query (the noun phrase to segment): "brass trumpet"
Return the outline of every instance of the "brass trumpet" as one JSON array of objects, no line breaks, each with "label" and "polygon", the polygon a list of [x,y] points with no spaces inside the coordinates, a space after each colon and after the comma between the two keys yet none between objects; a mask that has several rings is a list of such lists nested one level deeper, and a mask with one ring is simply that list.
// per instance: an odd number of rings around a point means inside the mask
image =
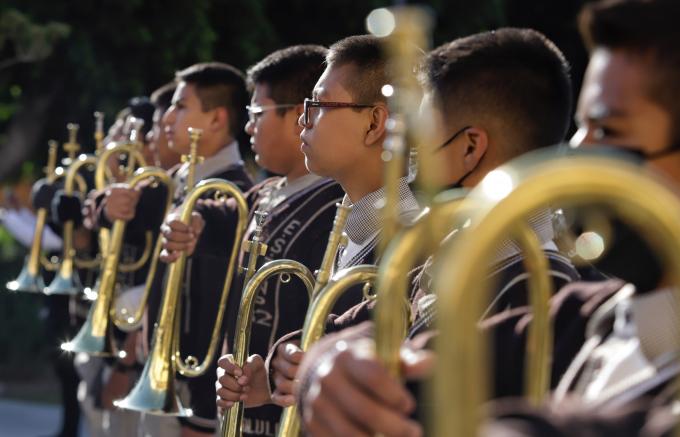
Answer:
[{"label": "brass trumpet", "polygon": [[[537,163],[537,157],[533,155],[493,171],[469,196],[475,207],[471,227],[447,248],[441,261],[446,267],[439,270],[435,280],[440,314],[438,325],[439,331],[446,334],[446,341],[437,340],[438,362],[431,390],[433,435],[477,435],[481,418],[480,407],[489,394],[485,377],[488,373],[483,336],[477,325],[489,297],[483,280],[486,265],[482,260],[488,259],[500,237],[517,234],[517,223],[522,223],[528,214],[548,204],[558,204],[562,207],[582,205],[602,205],[619,215],[636,228],[647,231],[649,242],[661,255],[673,284],[680,285],[680,229],[677,225],[680,208],[677,198],[671,191],[637,166],[600,156],[569,156]],[[545,324],[541,317],[548,318],[546,304],[542,311],[534,312],[533,325]],[[534,354],[548,356],[550,349],[536,350],[538,342],[530,336],[527,348],[534,348]],[[539,371],[535,379],[546,378],[546,374]]]},{"label": "brass trumpet", "polygon": [[[96,284],[97,298],[91,307],[85,322],[76,336],[70,341],[61,345],[62,350],[70,352],[83,352],[91,355],[108,356],[117,354],[110,335],[109,317],[118,327],[137,323],[141,318],[151,287],[151,280],[147,279],[146,289],[139,307],[134,316],[120,321],[112,308],[115,292],[115,287],[126,222],[122,220],[116,220],[113,224],[107,250],[104,256],[104,264]],[[132,189],[141,182],[150,178],[162,183],[167,187],[167,196],[165,209],[166,215],[172,203],[173,183],[168,174],[162,169],[150,167],[145,167],[137,170],[128,183]],[[119,152],[122,146],[104,151],[101,155],[103,160],[107,159],[109,154]],[[149,274],[149,278],[153,278],[154,268]],[[156,247],[160,249],[160,244]],[[160,243],[160,234],[158,239]]]},{"label": "brass trumpet", "polygon": [[[70,138],[69,142],[65,147],[70,153],[70,164],[66,173],[64,191],[66,195],[74,195],[74,185],[78,178],[82,178],[79,173],[82,168],[89,167],[95,167],[95,187],[102,190],[107,184],[105,168],[107,162],[99,158],[106,156],[106,160],[115,153],[127,153],[129,158],[129,167],[133,164],[136,158],[141,165],[146,164],[138,148],[138,142],[126,145],[117,143],[111,145],[109,153],[103,153],[99,156],[82,154],[76,160],[73,155],[80,149],[76,141],[78,126],[71,124],[69,128]],[[81,291],[82,285],[74,266],[85,268],[96,268],[100,263],[102,258],[90,260],[81,260],[76,258],[73,243],[74,221],[67,221],[63,227],[63,252],[59,269],[52,283],[44,289],[45,294],[57,294],[76,295]],[[101,230],[100,235],[100,243],[102,247],[102,253],[106,253],[108,244],[108,230]],[[80,191],[83,195],[87,192],[81,187]],[[103,134],[96,134],[96,139]]]},{"label": "brass trumpet", "polygon": [[[334,305],[343,293],[355,285],[365,284],[364,294],[368,295],[368,287],[373,284],[377,275],[377,267],[373,265],[358,265],[337,271],[325,284],[317,284],[307,311],[303,327],[300,347],[304,352],[322,337],[326,321]],[[282,436],[298,436],[300,432],[300,420],[297,407],[293,405],[285,408],[282,414],[277,435]],[[333,231],[337,234],[341,233],[346,221],[346,216],[349,212],[349,207],[342,205],[338,205],[338,214],[344,209],[345,216],[340,224],[337,215],[334,224]],[[330,243],[330,238],[324,258],[324,265],[327,261],[331,267],[334,262],[338,247],[331,253],[329,253]],[[330,260],[325,259],[332,256]],[[329,268],[328,272],[333,271]]]},{"label": "brass trumpet", "polygon": [[[41,242],[48,215],[47,209],[41,208],[36,211],[36,223],[31,248],[18,279],[6,283],[6,288],[11,291],[18,291],[40,293],[44,292],[45,286],[40,273],[40,263],[47,270],[55,272],[58,268],[58,264],[53,263],[41,254]],[[56,141],[49,140],[48,163],[46,169],[46,175],[47,183],[53,183],[67,174],[62,166],[56,167],[57,161],[58,145]],[[68,157],[64,159],[64,165],[72,164],[80,147],[76,140],[79,127],[77,124],[70,123],[66,126],[69,133],[69,141],[64,144],[64,151],[68,153]],[[78,173],[75,181],[80,192],[85,193],[87,189],[85,181]]]},{"label": "brass trumpet", "polygon": [[[295,275],[302,281],[309,295],[311,308],[314,297],[320,294],[323,288],[328,284],[339,247],[345,244],[346,238],[343,232],[350,209],[347,205],[337,204],[337,209],[333,225],[321,264],[314,277],[307,267],[297,261],[287,259],[270,261],[261,266],[244,287],[237,323],[233,349],[234,353],[234,363],[240,367],[244,365],[249,352],[249,342],[252,323],[252,309],[254,300],[261,285],[274,275]],[[222,422],[220,436],[231,437],[241,435],[241,424],[243,413],[243,402],[238,402],[228,409]],[[254,268],[252,248],[251,250],[250,263]]]},{"label": "brass trumpet", "polygon": [[[43,279],[40,273],[40,258],[42,237],[47,217],[48,212],[45,208],[41,208],[36,211],[36,221],[33,238],[29,254],[19,275],[16,279],[7,283],[6,288],[11,291],[17,291],[37,293],[42,292],[45,287]],[[49,146],[47,167],[45,169],[47,183],[53,183],[56,179],[56,168],[58,144],[54,141],[50,141]]]},{"label": "brass trumpet", "polygon": [[[229,266],[220,299],[216,321],[206,356],[202,362],[192,356],[182,359],[179,341],[179,314],[181,286],[187,257],[186,253],[182,253],[178,259],[170,265],[167,275],[167,286],[163,295],[159,318],[154,331],[151,353],[140,378],[130,393],[123,399],[114,403],[121,408],[162,415],[189,416],[191,411],[184,408],[178,398],[175,389],[175,375],[178,370],[183,376],[194,377],[203,374],[214,360],[220,336],[225,307],[237,260],[239,245],[234,243],[229,260]],[[208,192],[216,192],[232,197],[237,204],[238,222],[235,231],[235,242],[242,241],[247,222],[248,208],[243,194],[233,183],[218,179],[208,179],[202,181],[189,191],[180,208],[180,220],[188,225],[195,204],[201,196]],[[192,152],[188,159],[195,164],[197,160],[196,150],[201,130],[191,129]],[[193,165],[190,165],[189,183],[193,183]]]},{"label": "brass trumpet", "polygon": [[[255,272],[257,257],[266,254],[267,245],[259,242],[266,213],[255,212],[257,224],[251,241],[248,245],[249,259],[236,326],[236,333],[233,346],[233,362],[242,368],[249,354],[250,336],[252,325],[252,318],[253,306],[257,293],[262,285],[271,277],[275,275],[294,275],[302,281],[310,296],[314,287],[314,277],[307,267],[296,261],[283,259],[268,262]],[[220,436],[236,436],[241,434],[241,425],[243,413],[243,402],[238,402],[227,411],[223,421]]]}]

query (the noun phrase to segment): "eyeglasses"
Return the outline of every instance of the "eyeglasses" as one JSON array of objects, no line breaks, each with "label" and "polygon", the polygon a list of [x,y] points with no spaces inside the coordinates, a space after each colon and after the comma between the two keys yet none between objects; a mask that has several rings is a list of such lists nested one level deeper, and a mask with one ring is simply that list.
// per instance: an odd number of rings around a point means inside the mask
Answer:
[{"label": "eyeglasses", "polygon": [[318,101],[306,98],[304,102],[303,122],[304,126],[310,126],[310,108],[321,108],[325,107],[330,108],[371,108],[375,106],[371,104],[362,104],[346,102],[342,102]]},{"label": "eyeglasses", "polygon": [[468,129],[469,129],[473,126],[465,126],[459,130],[454,133],[451,137],[442,143],[442,144],[435,148],[435,152],[445,147],[451,143],[451,142]]},{"label": "eyeglasses", "polygon": [[253,105],[247,105],[246,108],[249,118],[249,122],[255,123],[258,117],[265,112],[270,110],[281,109],[292,108],[296,106],[295,104],[276,104],[272,105],[267,105],[263,106]]}]

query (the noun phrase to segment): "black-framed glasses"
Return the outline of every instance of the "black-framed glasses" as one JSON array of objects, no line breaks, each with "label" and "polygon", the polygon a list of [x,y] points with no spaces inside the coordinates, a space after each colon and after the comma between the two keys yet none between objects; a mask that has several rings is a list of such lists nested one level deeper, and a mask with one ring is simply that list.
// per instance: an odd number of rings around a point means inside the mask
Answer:
[{"label": "black-framed glasses", "polygon": [[310,122],[310,115],[309,117],[310,108],[324,108],[322,107],[331,108],[371,108],[377,106],[372,104],[363,104],[346,102],[318,101],[306,98],[304,102],[303,122],[304,126],[309,126]]},{"label": "black-framed glasses", "polygon": [[457,131],[449,138],[436,148],[435,151],[437,151],[447,146],[460,135],[473,126],[466,126]]},{"label": "black-framed glasses", "polygon": [[255,122],[260,115],[265,112],[271,110],[292,108],[296,106],[295,104],[274,104],[272,105],[266,105],[262,106],[256,105],[247,105],[246,109],[248,113],[249,121],[254,124]]}]

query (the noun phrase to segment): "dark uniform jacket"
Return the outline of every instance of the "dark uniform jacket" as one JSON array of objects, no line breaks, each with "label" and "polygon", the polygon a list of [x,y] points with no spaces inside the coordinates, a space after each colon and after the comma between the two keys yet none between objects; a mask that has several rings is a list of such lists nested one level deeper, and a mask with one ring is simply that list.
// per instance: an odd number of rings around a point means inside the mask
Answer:
[{"label": "dark uniform jacket", "polygon": [[[290,259],[300,262],[313,272],[319,267],[331,231],[337,203],[341,202],[344,192],[336,182],[328,179],[320,179],[292,194],[268,211],[268,215],[264,222],[262,240],[268,247],[266,255],[259,260],[258,266],[268,261],[278,259]],[[250,346],[250,354],[266,355],[270,347],[279,336],[302,327],[308,303],[307,293],[301,282],[293,276],[288,284],[281,282],[277,276],[266,282],[260,290],[254,304]],[[233,202],[221,203],[206,201],[198,208],[207,224],[196,249],[199,253],[224,254],[224,238],[217,231],[234,225],[235,215]],[[282,410],[276,406],[270,405],[245,410],[243,425],[244,435],[275,435],[274,431]],[[232,344],[243,286],[242,276],[238,276],[230,291],[226,317],[227,345]],[[271,178],[254,187],[246,196],[251,209],[250,220],[254,218],[254,212],[259,210],[264,194],[282,179]],[[214,372],[211,380],[213,417],[217,414],[214,402]],[[240,264],[246,267],[249,254],[242,252]],[[245,240],[249,239],[251,235],[246,235]]]}]

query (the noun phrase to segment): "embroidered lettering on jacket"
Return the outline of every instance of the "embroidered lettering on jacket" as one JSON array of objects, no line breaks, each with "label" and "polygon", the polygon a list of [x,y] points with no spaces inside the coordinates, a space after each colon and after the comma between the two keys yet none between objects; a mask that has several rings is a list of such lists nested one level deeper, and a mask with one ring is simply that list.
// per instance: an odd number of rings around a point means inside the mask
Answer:
[{"label": "embroidered lettering on jacket", "polygon": [[252,418],[244,417],[242,423],[242,429],[244,434],[250,434],[268,436],[275,436],[278,429],[278,423],[273,423],[270,421],[261,419],[257,419],[253,421]]},{"label": "embroidered lettering on jacket", "polygon": [[287,246],[290,238],[294,235],[296,230],[300,228],[302,224],[302,222],[298,220],[293,220],[282,230],[280,238],[278,237],[269,243],[268,254],[268,258],[273,259],[278,259],[279,257],[275,255],[280,255],[284,250]]}]

